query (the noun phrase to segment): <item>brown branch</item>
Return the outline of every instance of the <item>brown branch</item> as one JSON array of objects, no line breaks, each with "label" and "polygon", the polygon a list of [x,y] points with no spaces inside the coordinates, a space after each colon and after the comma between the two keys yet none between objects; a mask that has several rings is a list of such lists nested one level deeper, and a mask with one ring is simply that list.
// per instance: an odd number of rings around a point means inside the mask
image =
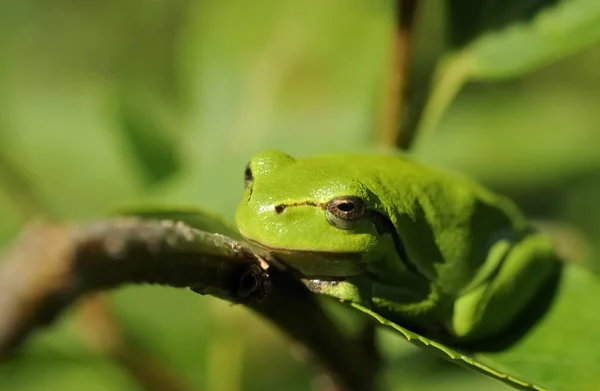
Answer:
[{"label": "brown branch", "polygon": [[78,298],[85,294],[130,283],[149,283],[192,288],[199,293],[208,294],[249,307],[275,324],[310,351],[347,391],[373,391],[377,362],[363,352],[362,346],[352,339],[344,336],[326,315],[314,296],[299,282],[286,273],[270,267],[267,273],[262,266],[260,256],[241,244],[223,236],[197,231],[181,223],[133,218],[120,218],[82,226],[70,227],[58,224],[39,224],[28,229],[14,245],[0,273],[0,358],[8,358],[35,328],[49,323]]},{"label": "brown branch", "polygon": [[417,0],[395,0],[395,26],[389,65],[386,73],[387,79],[385,83],[380,116],[379,135],[379,144],[388,147],[400,147],[406,143],[401,140],[401,133],[403,118],[403,112],[406,105],[406,94],[410,69],[411,49],[411,40],[417,5]]}]

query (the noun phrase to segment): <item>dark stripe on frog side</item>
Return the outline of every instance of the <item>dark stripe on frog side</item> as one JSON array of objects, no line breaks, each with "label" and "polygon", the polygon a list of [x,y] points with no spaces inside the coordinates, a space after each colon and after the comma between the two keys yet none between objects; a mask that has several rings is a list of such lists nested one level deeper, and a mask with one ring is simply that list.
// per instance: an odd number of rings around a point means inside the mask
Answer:
[{"label": "dark stripe on frog side", "polygon": [[409,258],[404,244],[397,232],[396,228],[389,218],[380,212],[372,210],[367,210],[366,217],[373,223],[376,228],[377,232],[380,236],[387,234],[391,235],[393,240],[395,249],[401,261],[402,261],[409,271],[421,277],[425,280],[427,279],[418,269],[416,264]]}]

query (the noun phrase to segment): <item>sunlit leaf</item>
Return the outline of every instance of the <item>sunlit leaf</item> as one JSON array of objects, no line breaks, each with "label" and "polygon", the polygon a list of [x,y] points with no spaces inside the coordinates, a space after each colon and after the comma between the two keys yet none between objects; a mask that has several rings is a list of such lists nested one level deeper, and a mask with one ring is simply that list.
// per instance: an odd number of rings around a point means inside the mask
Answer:
[{"label": "sunlit leaf", "polygon": [[420,145],[437,126],[440,119],[458,92],[468,80],[496,80],[517,77],[536,70],[553,62],[587,48],[600,41],[600,3],[595,0],[564,0],[554,6],[545,8],[534,15],[530,21],[512,24],[502,29],[481,35],[465,46],[448,54],[445,58],[441,60],[435,73],[430,96],[424,111],[417,135],[416,148]]}]

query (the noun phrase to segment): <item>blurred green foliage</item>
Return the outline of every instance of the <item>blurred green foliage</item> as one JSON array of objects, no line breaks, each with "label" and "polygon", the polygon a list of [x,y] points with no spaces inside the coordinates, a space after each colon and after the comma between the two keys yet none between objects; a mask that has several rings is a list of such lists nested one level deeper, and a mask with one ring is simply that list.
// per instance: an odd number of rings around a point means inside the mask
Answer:
[{"label": "blurred green foliage", "polygon": [[[0,2],[0,217],[0,243],[7,244],[31,217],[42,214],[75,221],[101,217],[125,205],[197,205],[231,219],[243,187],[243,169],[251,154],[265,148],[278,148],[299,156],[328,151],[354,151],[374,148],[374,130],[392,36],[394,3],[390,0],[360,1],[246,2],[241,0],[218,2],[116,0],[76,2],[67,0]],[[433,164],[460,169],[515,199],[530,216],[566,228],[563,237],[584,238],[576,246],[590,245],[593,252],[582,255],[581,262],[593,262],[600,240],[600,209],[595,206],[600,193],[600,77],[599,10],[596,0],[546,2],[533,0],[483,23],[502,9],[497,1],[483,2],[479,14],[446,13],[445,1],[437,0],[422,7],[416,32],[410,97],[415,98],[408,114],[417,119],[424,112],[426,125],[435,130],[414,153]],[[217,391],[278,389],[308,390],[312,372],[290,352],[290,343],[268,324],[242,309],[184,291],[154,287],[129,287],[110,295],[113,307],[126,332],[196,388]],[[85,324],[70,314],[51,328],[35,334],[18,358],[0,367],[0,389],[20,391],[55,390],[139,390],[139,385],[115,362],[91,347],[82,334]],[[503,384],[430,357],[389,332],[381,332],[382,346],[388,362],[385,375],[389,390],[508,389]],[[442,94],[435,108],[425,99],[428,86]],[[481,21],[470,29],[457,31],[449,21]]]}]

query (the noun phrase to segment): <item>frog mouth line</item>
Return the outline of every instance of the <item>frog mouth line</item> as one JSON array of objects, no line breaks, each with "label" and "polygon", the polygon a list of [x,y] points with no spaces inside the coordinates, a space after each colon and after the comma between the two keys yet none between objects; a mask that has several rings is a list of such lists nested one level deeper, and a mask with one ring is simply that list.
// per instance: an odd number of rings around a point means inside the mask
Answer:
[{"label": "frog mouth line", "polygon": [[301,250],[286,248],[271,247],[242,235],[244,238],[246,240],[252,244],[266,251],[274,254],[295,255],[300,255],[308,257],[313,254],[316,257],[325,257],[333,259],[340,259],[356,260],[361,258],[364,254],[359,252],[350,252],[328,251]]},{"label": "frog mouth line", "polygon": [[[271,260],[276,268],[290,271],[299,278],[312,280],[315,279],[331,281],[342,281],[348,278],[363,274],[367,270],[363,260],[363,253],[357,252],[338,252],[298,250],[283,248],[270,247],[245,237],[244,237],[249,243],[272,255]],[[314,271],[320,269],[318,266],[322,260],[326,260],[329,272],[323,273]]]}]

